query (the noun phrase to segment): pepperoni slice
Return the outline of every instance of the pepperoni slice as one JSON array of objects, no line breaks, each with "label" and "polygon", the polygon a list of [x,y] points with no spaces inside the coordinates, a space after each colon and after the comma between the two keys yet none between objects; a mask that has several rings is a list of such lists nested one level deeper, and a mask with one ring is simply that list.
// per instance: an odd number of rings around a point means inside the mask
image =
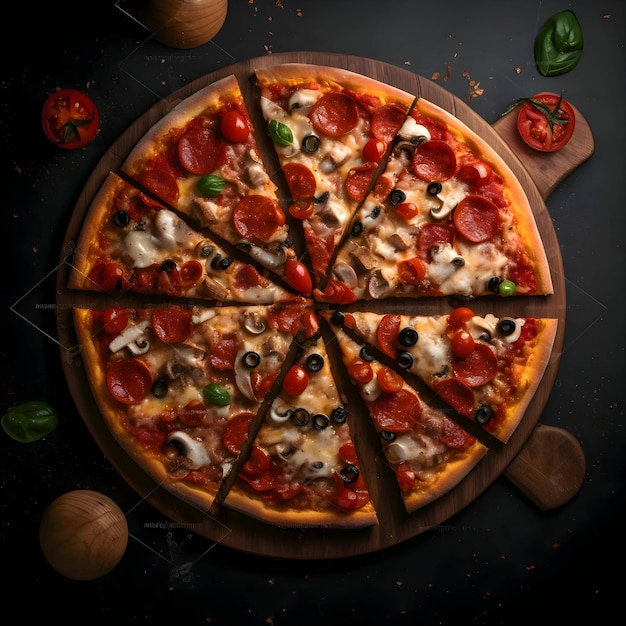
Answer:
[{"label": "pepperoni slice", "polygon": [[248,439],[248,434],[251,422],[255,413],[248,411],[244,411],[229,419],[224,432],[223,441],[227,450],[233,454],[239,454],[242,446]]},{"label": "pepperoni slice", "polygon": [[116,361],[110,365],[107,371],[106,378],[109,391],[114,397],[118,401],[125,404],[135,404],[141,402],[146,396],[152,387],[153,381],[151,373],[145,363],[136,359],[131,358]]},{"label": "pepperoni slice", "polygon": [[498,366],[497,359],[494,353],[487,345],[478,343],[469,355],[461,359],[455,359],[453,363],[453,371],[455,376],[471,387],[477,387],[486,384],[495,378],[498,370]]},{"label": "pepperoni slice", "polygon": [[354,99],[346,93],[329,93],[320,97],[312,107],[310,112],[309,117],[314,127],[321,133],[334,137],[338,137],[346,134],[355,128],[359,120],[357,104]]},{"label": "pepperoni slice", "polygon": [[406,111],[398,105],[394,104],[388,104],[377,109],[373,114],[370,127],[372,133],[375,137],[388,143],[395,138],[397,132],[404,122],[406,115]]},{"label": "pepperoni slice", "polygon": [[179,343],[185,341],[192,331],[191,310],[175,307],[170,308],[159,308],[154,311],[152,321],[152,327],[154,332],[158,338],[167,343]]},{"label": "pepperoni slice", "polygon": [[457,206],[454,212],[453,217],[454,225],[459,233],[468,240],[475,243],[486,241],[494,237],[498,231],[499,223],[499,211],[495,204],[486,198],[482,196],[471,195],[464,198]]},{"label": "pepperoni slice", "polygon": [[239,345],[235,333],[222,333],[219,337],[219,342],[212,346],[209,357],[212,366],[219,370],[233,370],[235,366],[236,357],[238,353]]},{"label": "pepperoni slice", "polygon": [[423,143],[416,147],[414,151],[412,163],[413,170],[416,176],[428,182],[436,181],[441,182],[446,180],[453,176],[456,170],[456,158],[453,150],[446,142],[438,140],[431,140]]},{"label": "pepperoni slice", "polygon": [[395,358],[397,354],[397,345],[401,320],[400,315],[396,314],[387,314],[382,317],[377,330],[377,340],[382,351],[391,358]]},{"label": "pepperoni slice", "polygon": [[194,259],[184,262],[180,269],[180,276],[182,285],[186,288],[192,287],[198,283],[204,272],[203,265],[198,261]]},{"label": "pepperoni slice", "polygon": [[474,414],[475,399],[473,390],[466,384],[460,380],[455,378],[447,378],[433,384],[433,389],[438,395],[459,413],[467,417],[472,418]]},{"label": "pepperoni slice", "polygon": [[442,424],[443,428],[443,433],[440,440],[449,447],[459,450],[465,449],[475,441],[473,437],[470,435],[458,425],[450,419],[445,419]]},{"label": "pepperoni slice", "polygon": [[296,335],[300,327],[301,320],[307,308],[304,299],[299,299],[294,302],[280,302],[270,306],[267,311],[268,315],[268,322],[270,327],[281,332],[287,332],[294,336]]},{"label": "pepperoni slice", "polygon": [[453,245],[455,241],[456,230],[452,224],[434,223],[427,223],[421,227],[418,240],[418,247],[424,254],[429,254],[432,249],[442,245],[448,244]]},{"label": "pepperoni slice", "polygon": [[244,237],[252,237],[264,242],[269,242],[277,229],[285,223],[285,216],[281,209],[275,201],[267,197],[253,194],[243,197],[236,206],[233,213],[233,219],[236,230]]},{"label": "pepperoni slice", "polygon": [[214,172],[221,163],[225,149],[225,142],[212,129],[198,125],[191,125],[185,130],[178,143],[178,154],[182,165],[188,172],[198,175],[205,175]]},{"label": "pepperoni slice", "polygon": [[311,198],[315,195],[316,185],[316,180],[314,175],[308,167],[300,163],[290,163],[283,166],[283,172],[293,200],[296,201],[305,200]]},{"label": "pepperoni slice", "polygon": [[137,178],[139,183],[158,197],[162,199],[171,205],[176,205],[179,197],[179,190],[177,182],[173,175],[169,172],[163,169],[151,168],[139,174]]},{"label": "pepperoni slice", "polygon": [[382,393],[372,404],[372,414],[376,423],[380,429],[390,432],[407,432],[411,430],[421,415],[422,410],[418,398],[406,389],[403,389],[393,394]]},{"label": "pepperoni slice", "polygon": [[259,285],[266,286],[270,282],[261,276],[254,266],[246,264],[242,264],[234,273],[232,279],[233,283],[233,287],[235,290],[244,292],[254,287],[258,287]]},{"label": "pepperoni slice", "polygon": [[377,168],[377,163],[370,162],[363,165],[352,168],[348,173],[346,178],[345,185],[348,194],[353,201],[358,202],[364,199],[367,192],[370,186]]}]

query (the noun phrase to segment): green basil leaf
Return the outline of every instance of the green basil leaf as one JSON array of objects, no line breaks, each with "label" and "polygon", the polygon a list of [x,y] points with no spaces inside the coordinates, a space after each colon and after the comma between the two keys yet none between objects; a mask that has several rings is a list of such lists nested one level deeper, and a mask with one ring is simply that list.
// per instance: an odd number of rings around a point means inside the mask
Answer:
[{"label": "green basil leaf", "polygon": [[291,129],[283,123],[276,120],[271,120],[268,125],[269,133],[274,143],[281,146],[287,146],[293,143],[293,135]]},{"label": "green basil leaf", "polygon": [[225,179],[218,175],[209,174],[201,177],[196,184],[197,190],[205,197],[214,197],[218,195],[223,191],[226,182]]},{"label": "green basil leaf", "polygon": [[58,423],[58,418],[56,413],[52,407],[45,403],[40,401],[29,401],[16,406],[7,413],[1,418],[1,424],[6,434],[15,440],[24,443],[30,443],[38,440],[44,437],[54,430]]},{"label": "green basil leaf", "polygon": [[226,406],[230,404],[231,399],[230,394],[226,388],[221,385],[214,383],[210,383],[203,388],[203,394],[207,400],[218,406]]},{"label": "green basil leaf", "polygon": [[571,10],[564,10],[550,17],[542,27],[536,37],[534,48],[535,59],[538,70],[543,76],[553,76],[562,74],[572,70],[576,66],[582,55],[583,49],[583,37],[582,28],[575,15]]}]

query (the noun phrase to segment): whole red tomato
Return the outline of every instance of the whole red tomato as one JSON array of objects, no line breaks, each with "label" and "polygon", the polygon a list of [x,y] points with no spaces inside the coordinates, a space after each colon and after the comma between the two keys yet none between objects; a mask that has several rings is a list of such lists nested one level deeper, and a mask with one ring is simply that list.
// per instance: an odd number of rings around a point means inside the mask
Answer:
[{"label": "whole red tomato", "polygon": [[42,123],[44,132],[49,140],[59,147],[65,149],[73,149],[83,147],[93,139],[99,129],[99,115],[97,109],[91,99],[80,91],[73,89],[61,89],[50,95],[44,105],[42,115]]},{"label": "whole red tomato", "polygon": [[520,107],[517,122],[519,132],[523,140],[534,149],[544,152],[554,152],[564,147],[573,135],[575,124],[575,114],[571,105],[558,94],[543,92],[529,98],[524,98],[519,101]]}]

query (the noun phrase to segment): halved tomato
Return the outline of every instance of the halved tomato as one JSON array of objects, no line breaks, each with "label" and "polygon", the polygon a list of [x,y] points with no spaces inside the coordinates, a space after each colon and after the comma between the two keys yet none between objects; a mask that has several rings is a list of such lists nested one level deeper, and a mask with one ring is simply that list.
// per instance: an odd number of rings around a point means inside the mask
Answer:
[{"label": "halved tomato", "polygon": [[80,91],[73,89],[60,89],[49,96],[44,105],[42,115],[42,126],[47,138],[57,146],[64,149],[73,149],[82,147],[89,143],[96,135],[100,123],[98,110],[91,99]]},{"label": "halved tomato", "polygon": [[544,152],[553,152],[562,148],[571,139],[575,125],[575,114],[571,105],[558,94],[543,92],[529,98],[521,99],[517,122],[519,132],[523,140],[534,149]]}]

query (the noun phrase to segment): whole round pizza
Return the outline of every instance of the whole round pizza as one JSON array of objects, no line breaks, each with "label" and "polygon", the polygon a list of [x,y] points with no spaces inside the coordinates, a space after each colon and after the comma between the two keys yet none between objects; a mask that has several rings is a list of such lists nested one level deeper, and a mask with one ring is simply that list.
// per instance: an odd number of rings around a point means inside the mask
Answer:
[{"label": "whole round pizza", "polygon": [[275,532],[330,530],[339,535],[355,528],[386,534],[399,516],[410,518],[436,505],[489,457],[490,450],[505,447],[522,421],[552,357],[558,323],[556,316],[532,314],[527,302],[547,297],[554,291],[548,259],[526,192],[499,153],[460,119],[428,99],[357,72],[314,63],[265,63],[254,69],[242,90],[241,75],[228,74],[199,88],[152,123],[104,178],[83,214],[68,260],[67,288],[74,294],[71,316],[82,368],[103,424],[125,455],[176,501],[225,521],[248,518]]}]

